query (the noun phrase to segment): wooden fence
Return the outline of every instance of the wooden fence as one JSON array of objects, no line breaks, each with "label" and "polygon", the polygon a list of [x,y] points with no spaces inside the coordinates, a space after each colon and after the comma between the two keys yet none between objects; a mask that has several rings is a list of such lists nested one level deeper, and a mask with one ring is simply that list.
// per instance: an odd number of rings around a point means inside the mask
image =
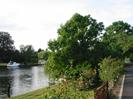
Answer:
[{"label": "wooden fence", "polygon": [[98,88],[95,90],[95,94],[94,99],[108,99],[108,83],[105,83],[103,84]]}]

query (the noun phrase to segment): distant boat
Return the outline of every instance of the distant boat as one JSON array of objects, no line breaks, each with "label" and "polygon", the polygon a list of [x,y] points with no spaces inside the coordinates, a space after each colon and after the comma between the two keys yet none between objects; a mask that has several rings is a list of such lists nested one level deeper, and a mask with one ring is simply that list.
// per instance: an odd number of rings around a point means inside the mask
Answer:
[{"label": "distant boat", "polygon": [[20,64],[13,61],[10,61],[7,65],[7,67],[18,67]]}]

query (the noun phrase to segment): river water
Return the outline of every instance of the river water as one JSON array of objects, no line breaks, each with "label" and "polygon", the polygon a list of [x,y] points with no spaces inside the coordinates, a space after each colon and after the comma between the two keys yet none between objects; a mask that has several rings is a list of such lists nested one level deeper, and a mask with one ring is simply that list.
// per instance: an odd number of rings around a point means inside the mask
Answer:
[{"label": "river water", "polygon": [[0,68],[0,97],[5,96],[6,96],[8,91],[9,85],[11,86],[10,90],[11,96],[14,96],[26,93],[27,92],[31,91],[44,87],[48,86],[48,77],[44,72],[44,67],[42,66],[31,66],[33,67],[23,68],[25,67],[21,67],[14,69],[16,68],[12,69],[14,68],[7,69],[6,67],[2,68]]}]

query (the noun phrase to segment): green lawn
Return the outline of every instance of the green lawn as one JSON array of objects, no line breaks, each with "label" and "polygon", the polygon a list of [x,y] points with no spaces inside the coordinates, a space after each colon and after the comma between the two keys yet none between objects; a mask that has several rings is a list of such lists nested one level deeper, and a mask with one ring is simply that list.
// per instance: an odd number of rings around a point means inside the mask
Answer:
[{"label": "green lawn", "polygon": [[63,85],[65,84],[57,84],[59,85],[54,85],[50,87],[37,90],[32,92],[26,93],[26,94],[14,97],[11,99],[93,99],[94,95],[94,91],[92,90],[88,90],[84,91],[86,90],[82,91],[80,90],[74,86],[71,86],[74,84]]}]

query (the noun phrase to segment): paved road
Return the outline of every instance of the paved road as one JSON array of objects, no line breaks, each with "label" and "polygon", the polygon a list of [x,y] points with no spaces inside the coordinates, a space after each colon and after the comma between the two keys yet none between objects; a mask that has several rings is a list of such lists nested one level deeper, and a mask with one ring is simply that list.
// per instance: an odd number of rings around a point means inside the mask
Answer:
[{"label": "paved road", "polygon": [[125,79],[124,83],[123,92],[122,99],[133,99],[133,66],[128,66],[130,67],[126,67],[125,71],[126,71],[125,75]]}]

